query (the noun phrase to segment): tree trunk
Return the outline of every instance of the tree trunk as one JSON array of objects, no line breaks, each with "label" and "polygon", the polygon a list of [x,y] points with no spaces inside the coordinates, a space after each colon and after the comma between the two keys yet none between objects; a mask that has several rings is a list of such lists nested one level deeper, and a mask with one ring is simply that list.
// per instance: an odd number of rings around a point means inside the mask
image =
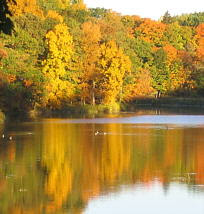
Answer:
[{"label": "tree trunk", "polygon": [[92,94],[92,105],[95,105],[95,81],[93,81]]}]

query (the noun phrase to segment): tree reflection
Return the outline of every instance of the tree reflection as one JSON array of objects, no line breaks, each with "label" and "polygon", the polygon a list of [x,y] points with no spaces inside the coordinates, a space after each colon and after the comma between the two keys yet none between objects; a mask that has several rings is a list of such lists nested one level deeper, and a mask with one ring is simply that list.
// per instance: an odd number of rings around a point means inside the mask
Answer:
[{"label": "tree reflection", "polygon": [[[204,155],[203,128],[184,128],[161,126],[117,124],[80,124],[62,123],[58,120],[49,119],[40,124],[32,128],[36,133],[35,137],[29,138],[18,137],[20,139],[14,138],[12,143],[0,142],[0,213],[61,213],[64,211],[72,213],[82,213],[89,201],[94,197],[112,191],[117,191],[123,184],[128,185],[139,184],[151,188],[152,183],[156,181],[161,183],[166,193],[168,193],[168,187],[172,182],[183,183],[187,185],[191,190],[194,185],[204,184]],[[99,130],[99,134],[95,135],[96,130]]]},{"label": "tree reflection", "polygon": [[69,150],[71,141],[70,134],[70,129],[65,129],[62,125],[54,124],[56,123],[50,124],[51,123],[43,125],[43,144],[42,161],[42,165],[45,167],[47,174],[45,182],[45,193],[49,196],[50,202],[47,207],[47,211],[54,211],[58,208],[62,207],[63,203],[66,201],[67,197],[71,190],[72,181],[71,162],[70,164],[71,159]]}]

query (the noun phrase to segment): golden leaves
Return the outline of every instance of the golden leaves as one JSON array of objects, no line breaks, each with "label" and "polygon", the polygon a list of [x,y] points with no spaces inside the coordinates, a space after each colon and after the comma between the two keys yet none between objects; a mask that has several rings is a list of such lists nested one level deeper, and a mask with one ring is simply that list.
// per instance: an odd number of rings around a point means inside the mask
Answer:
[{"label": "golden leaves", "polygon": [[60,108],[64,102],[68,100],[73,93],[73,87],[71,83],[67,80],[67,76],[69,76],[71,64],[71,61],[73,53],[73,43],[72,38],[68,31],[68,27],[62,23],[55,26],[53,30],[49,31],[46,35],[46,40],[48,47],[48,54],[47,58],[43,63],[43,68],[42,72],[44,73],[46,79],[45,90],[47,95],[44,101],[48,105],[52,108]]},{"label": "golden leaves", "polygon": [[100,84],[101,91],[103,99],[104,104],[114,104],[122,90],[123,80],[125,73],[131,72],[130,71],[131,67],[131,63],[129,59],[129,57],[125,56],[122,50],[123,49],[118,48],[115,42],[114,41],[110,41],[110,42],[101,45],[100,50],[101,50],[101,54],[99,64],[100,69],[99,71],[101,75]]},{"label": "golden leaves", "polygon": [[92,100],[93,105],[94,103],[94,95],[95,91],[94,84],[97,74],[97,62],[99,59],[100,54],[100,50],[99,45],[101,37],[100,27],[98,25],[91,22],[85,22],[82,26],[82,45],[83,55],[82,70],[83,70],[80,77],[81,80],[80,85],[81,94],[84,101],[84,103],[86,99],[88,100]]},{"label": "golden leaves", "polygon": [[51,10],[49,10],[47,14],[47,18],[55,19],[56,20],[60,22],[61,23],[63,23],[64,19],[64,18],[55,11]]},{"label": "golden leaves", "polygon": [[37,16],[42,17],[43,17],[43,13],[40,9],[36,1],[37,0],[17,0],[13,1],[11,0],[7,0],[7,4],[10,12],[11,12],[11,14],[15,16],[19,16],[25,13],[30,13]]}]

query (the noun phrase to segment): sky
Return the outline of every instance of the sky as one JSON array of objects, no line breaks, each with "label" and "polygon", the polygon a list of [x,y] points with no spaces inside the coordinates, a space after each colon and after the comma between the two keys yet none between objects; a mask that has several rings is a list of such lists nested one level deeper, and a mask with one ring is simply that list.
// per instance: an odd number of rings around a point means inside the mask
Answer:
[{"label": "sky", "polygon": [[108,9],[112,9],[112,10],[120,13],[123,15],[138,15],[142,18],[150,18],[156,20],[157,20],[168,10],[171,15],[180,15],[184,13],[203,12],[204,12],[204,4],[203,0],[137,0],[84,0],[85,4],[90,8],[94,8],[99,7]]}]

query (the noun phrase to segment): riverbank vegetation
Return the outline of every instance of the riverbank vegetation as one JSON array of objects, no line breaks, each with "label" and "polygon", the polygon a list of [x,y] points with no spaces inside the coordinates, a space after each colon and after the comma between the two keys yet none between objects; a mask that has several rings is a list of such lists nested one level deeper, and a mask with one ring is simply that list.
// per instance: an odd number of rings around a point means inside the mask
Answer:
[{"label": "riverbank vegetation", "polygon": [[163,97],[167,96],[186,97],[202,97],[204,93],[204,13],[186,14],[172,17],[167,11],[159,21],[135,16],[123,16],[113,11],[101,8],[88,9],[82,0],[70,1],[54,0],[50,2],[43,0],[2,0],[0,9],[0,107],[5,113],[15,112],[13,113],[27,112],[34,110],[48,111],[66,109],[71,106],[85,106],[89,105],[106,106],[101,109],[119,109],[119,103],[134,103],[138,97]]}]

